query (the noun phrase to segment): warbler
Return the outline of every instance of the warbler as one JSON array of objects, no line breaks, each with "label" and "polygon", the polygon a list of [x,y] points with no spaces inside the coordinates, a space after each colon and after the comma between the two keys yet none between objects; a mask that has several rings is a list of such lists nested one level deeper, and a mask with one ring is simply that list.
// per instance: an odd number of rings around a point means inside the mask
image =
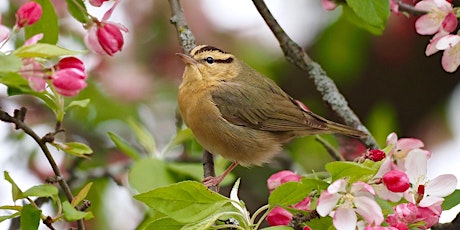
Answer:
[{"label": "warbler", "polygon": [[243,166],[261,165],[267,162],[282,150],[282,145],[296,137],[317,134],[337,133],[359,138],[366,136],[364,132],[347,126],[330,121],[309,111],[307,107],[284,92],[275,82],[249,66],[231,54],[209,45],[201,45],[196,47],[188,54],[177,53],[176,54],[186,65],[178,92],[178,102],[180,113],[186,126],[190,128],[198,143],[205,149],[214,154],[219,154],[224,158],[233,162],[223,174],[217,177],[204,178],[203,183],[207,186],[218,186],[225,176],[239,164]]}]

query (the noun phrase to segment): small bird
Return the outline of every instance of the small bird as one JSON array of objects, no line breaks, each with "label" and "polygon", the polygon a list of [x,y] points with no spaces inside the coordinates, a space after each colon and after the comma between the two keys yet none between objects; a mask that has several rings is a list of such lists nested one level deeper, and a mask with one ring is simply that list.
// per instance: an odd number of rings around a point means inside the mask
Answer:
[{"label": "small bird", "polygon": [[239,164],[246,167],[254,165],[261,165],[267,162],[282,150],[282,145],[296,137],[318,134],[338,133],[357,138],[367,136],[364,132],[328,120],[309,111],[307,107],[287,94],[273,81],[241,61],[231,54],[209,45],[201,45],[195,47],[189,55],[180,53],[176,54],[186,65],[178,93],[178,104],[181,115],[185,123],[191,130],[199,144],[205,149],[214,154],[219,154],[224,158],[233,162],[223,174],[217,177],[208,177],[203,179],[203,183],[207,186],[218,186],[225,176]]}]

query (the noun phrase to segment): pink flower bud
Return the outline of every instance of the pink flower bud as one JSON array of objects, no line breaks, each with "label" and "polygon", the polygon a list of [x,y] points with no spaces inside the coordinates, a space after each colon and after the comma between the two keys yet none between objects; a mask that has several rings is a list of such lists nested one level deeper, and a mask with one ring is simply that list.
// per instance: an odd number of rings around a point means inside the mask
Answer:
[{"label": "pink flower bud", "polygon": [[298,210],[308,211],[312,211],[311,206],[311,198],[309,197],[304,198],[303,200],[296,204],[292,206],[294,208]]},{"label": "pink flower bud", "polygon": [[89,2],[92,6],[99,7],[105,2],[109,0],[89,0]]},{"label": "pink flower bud", "polygon": [[75,57],[67,57],[62,59],[53,67],[57,70],[69,68],[74,68],[79,70],[83,72],[85,71],[85,67],[83,62],[79,59]]},{"label": "pink flower bud", "polygon": [[33,58],[25,58],[27,59],[23,59],[23,66],[22,66],[20,71],[19,72],[28,82],[31,89],[38,92],[42,92],[45,90],[46,86],[46,82],[44,79],[45,75],[46,76],[44,68],[40,63]]},{"label": "pink flower bud", "polygon": [[267,216],[266,219],[270,226],[288,225],[291,220],[293,216],[290,212],[280,207],[276,207],[270,211]]},{"label": "pink flower bud", "polygon": [[31,25],[38,21],[41,18],[42,14],[42,9],[41,5],[36,2],[31,1],[24,4],[20,7],[16,13],[16,25],[21,28],[25,26]]},{"label": "pink flower bud", "polygon": [[371,149],[373,150],[369,150],[365,156],[366,159],[369,159],[375,162],[376,162],[383,160],[386,156],[384,151],[376,149]]},{"label": "pink flower bud", "polygon": [[410,187],[409,180],[409,179],[405,172],[398,170],[391,170],[384,175],[382,179],[388,189],[389,190],[393,192],[404,192]]},{"label": "pink flower bud", "polygon": [[85,80],[87,76],[85,72],[85,67],[83,63],[80,59],[73,57],[67,57],[60,60],[54,67],[56,72],[51,76],[53,85],[58,93],[64,96],[75,96],[81,90],[87,86]]},{"label": "pink flower bud", "polygon": [[282,184],[287,182],[294,181],[300,181],[301,178],[302,177],[296,174],[291,171],[287,170],[284,170],[274,174],[267,179],[267,186],[270,192],[271,192],[276,188]]},{"label": "pink flower bud", "polygon": [[127,32],[127,29],[121,25],[113,23],[102,22],[98,22],[96,27],[91,27],[88,31],[87,35],[85,37],[84,41],[87,47],[93,52],[100,54],[105,54],[112,55],[117,52],[121,50],[124,43],[123,35],[122,35],[121,31]]}]

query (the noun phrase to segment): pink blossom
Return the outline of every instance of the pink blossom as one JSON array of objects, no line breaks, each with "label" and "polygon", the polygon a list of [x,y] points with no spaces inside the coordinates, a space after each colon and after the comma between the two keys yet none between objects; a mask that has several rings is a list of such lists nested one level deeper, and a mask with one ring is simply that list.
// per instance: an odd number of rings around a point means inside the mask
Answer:
[{"label": "pink blossom", "polygon": [[87,86],[82,74],[80,71],[74,68],[68,68],[70,69],[65,69],[57,71],[52,75],[52,83],[58,93],[64,96],[73,96],[77,95],[80,91],[81,90]]},{"label": "pink blossom", "polygon": [[384,175],[382,179],[388,189],[393,192],[404,192],[410,187],[409,180],[409,179],[405,172],[398,170],[391,170]]},{"label": "pink blossom", "polygon": [[321,216],[333,215],[333,225],[339,230],[354,230],[357,225],[358,214],[370,225],[374,224],[379,225],[383,222],[383,215],[380,206],[375,202],[374,198],[375,192],[371,186],[363,182],[355,182],[349,188],[347,180],[339,179],[331,184],[326,191],[322,192],[318,200],[317,211]]},{"label": "pink blossom", "polygon": [[294,205],[292,205],[292,208],[299,210],[306,211],[312,211],[311,206],[311,198],[309,197],[304,198],[302,201],[301,201]]},{"label": "pink blossom", "polygon": [[411,188],[408,193],[403,196],[410,202],[422,207],[440,206],[444,200],[444,197],[450,194],[455,190],[457,183],[457,178],[451,174],[443,174],[431,180],[427,178],[427,156],[423,152],[416,150],[412,150],[408,155],[405,162],[407,175],[411,184]]},{"label": "pink blossom", "polygon": [[124,43],[124,39],[121,31],[128,32],[127,28],[120,24],[115,23],[107,21],[110,16],[117,5],[119,1],[116,1],[113,5],[104,15],[101,22],[94,18],[92,23],[89,23],[88,33],[84,36],[84,41],[89,50],[95,53],[100,54],[105,54],[112,55],[117,52],[121,51]]},{"label": "pink blossom", "polygon": [[107,0],[89,0],[89,3],[93,6],[99,7],[105,2],[109,0]]},{"label": "pink blossom", "polygon": [[21,28],[25,26],[31,25],[38,21],[41,18],[42,14],[42,9],[41,5],[36,2],[32,1],[31,1],[24,4],[20,7],[16,13],[16,25],[20,28]]},{"label": "pink blossom", "polygon": [[395,212],[387,216],[386,222],[391,226],[395,227],[400,230],[408,229],[410,228],[417,227],[421,229],[426,229],[438,223],[440,214],[442,210],[440,206],[436,206],[433,211],[433,209],[422,207],[418,207],[412,203],[403,203],[395,206],[394,209]]},{"label": "pink blossom", "polygon": [[415,8],[419,10],[428,12],[427,14],[423,15],[416,20],[415,27],[418,34],[425,35],[429,35],[434,34],[443,29],[451,33],[455,28],[458,22],[455,16],[453,8],[451,4],[444,0],[422,0],[415,5]]},{"label": "pink blossom", "polygon": [[441,61],[442,66],[445,71],[450,73],[455,72],[458,68],[460,64],[460,46],[459,44],[460,40],[460,36],[458,35],[446,35],[436,40],[435,48],[438,50],[444,50],[444,52]]},{"label": "pink blossom", "polygon": [[423,150],[424,144],[421,140],[414,138],[402,138],[398,139],[398,136],[394,133],[392,133],[388,135],[387,140],[387,145],[392,145],[392,148],[388,155],[396,162],[397,169],[398,168],[402,170],[405,170],[404,165],[405,159],[408,153],[412,151],[413,150],[419,150],[423,152],[427,155],[428,158],[431,157],[431,152],[426,150]]},{"label": "pink blossom", "polygon": [[83,62],[77,58],[73,57],[67,57],[60,60],[54,67],[55,71],[51,77],[52,83],[58,93],[64,96],[74,96],[78,94],[81,90],[87,86],[86,80],[87,76],[85,70]]},{"label": "pink blossom", "polygon": [[20,71],[19,72],[23,78],[24,77],[27,80],[31,89],[38,92],[42,92],[45,90],[46,86],[46,82],[44,78],[46,76],[44,67],[37,61],[33,58],[25,58],[27,59],[23,59],[23,66],[22,66]]},{"label": "pink blossom", "polygon": [[282,184],[286,183],[287,182],[294,181],[298,182],[301,180],[301,176],[291,171],[287,170],[283,170],[272,175],[267,179],[267,186],[270,192],[271,192]]},{"label": "pink blossom", "polygon": [[373,161],[376,162],[383,160],[386,156],[385,152],[381,150],[375,149],[371,149],[373,150],[369,150],[364,157]]},{"label": "pink blossom", "polygon": [[322,0],[322,5],[323,9],[330,11],[334,10],[338,5],[337,4],[334,0]]},{"label": "pink blossom", "polygon": [[10,32],[9,28],[3,25],[2,26],[2,22],[1,13],[0,16],[0,43],[4,41],[9,37],[10,33]]},{"label": "pink blossom", "polygon": [[292,219],[293,215],[288,211],[280,207],[276,207],[270,211],[267,216],[266,219],[270,226],[288,225]]},{"label": "pink blossom", "polygon": [[396,14],[399,14],[399,7],[398,2],[397,4],[394,0],[390,0],[390,11]]}]

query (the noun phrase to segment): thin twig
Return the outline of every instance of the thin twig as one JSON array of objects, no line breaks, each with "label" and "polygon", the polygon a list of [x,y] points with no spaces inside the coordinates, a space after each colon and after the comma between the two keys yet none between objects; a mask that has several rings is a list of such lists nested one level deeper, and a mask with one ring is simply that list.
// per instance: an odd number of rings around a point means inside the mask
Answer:
[{"label": "thin twig", "polygon": [[[25,118],[27,110],[24,106],[23,108],[14,110],[14,114],[15,115],[11,116],[6,112],[0,109],[0,120],[6,122],[15,124],[15,129],[20,129],[24,131],[28,135],[34,139],[34,140],[39,146],[45,155],[45,156],[50,164],[53,171],[57,179],[58,178],[63,178],[59,168],[49,150],[46,144],[48,142],[52,142],[54,139],[54,135],[50,134],[51,133],[46,134],[43,138],[39,137],[28,125],[23,122]],[[60,179],[58,182],[64,193],[69,202],[72,202],[73,198],[72,191],[67,183],[64,179]],[[84,228],[83,221],[79,219],[78,224],[78,229],[83,230]]]},{"label": "thin twig", "polygon": [[400,12],[405,12],[415,16],[420,16],[425,14],[429,12],[427,12],[422,10],[420,10],[416,8],[412,5],[405,3],[404,2],[400,0],[401,1],[397,1],[397,2],[399,9]]},{"label": "thin twig", "polygon": [[[183,12],[182,8],[180,4],[180,0],[169,0],[170,8],[171,8],[172,16],[170,20],[172,24],[174,24],[178,35],[178,39],[181,46],[184,52],[184,53],[188,53],[196,46],[195,41],[193,34],[189,28]],[[203,156],[203,164],[204,178],[209,177],[215,177],[215,171],[214,166],[213,155],[208,151],[204,149]],[[213,186],[208,189],[217,192],[217,186]]]},{"label": "thin twig", "polygon": [[373,149],[377,149],[378,145],[373,137],[367,129],[361,122],[357,116],[349,106],[346,100],[337,88],[335,84],[326,74],[319,64],[313,61],[304,50],[287,35],[270,12],[263,0],[253,0],[253,2],[259,12],[279,42],[281,48],[287,60],[309,74],[310,79],[312,79],[315,85],[317,90],[321,93],[323,101],[342,119],[345,124],[354,127],[367,133],[369,135],[362,140],[367,147]]}]

